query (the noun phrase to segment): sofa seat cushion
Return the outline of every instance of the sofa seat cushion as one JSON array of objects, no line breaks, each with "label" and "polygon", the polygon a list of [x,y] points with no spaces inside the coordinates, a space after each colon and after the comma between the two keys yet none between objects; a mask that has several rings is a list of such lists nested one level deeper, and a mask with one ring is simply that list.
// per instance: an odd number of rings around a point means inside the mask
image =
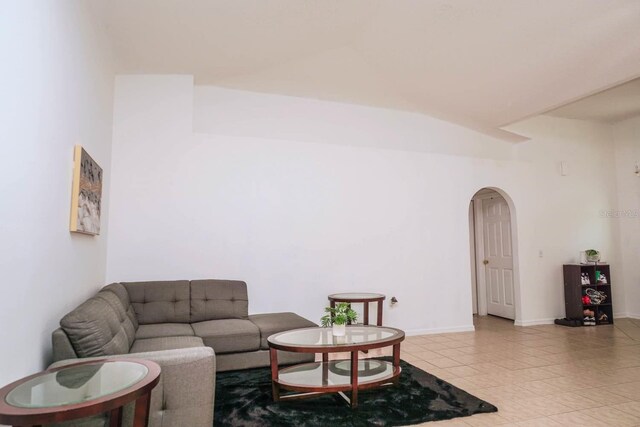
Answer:
[{"label": "sofa seat cushion", "polygon": [[139,325],[137,332],[136,330],[135,339],[141,339],[162,337],[181,336],[194,336],[193,330],[190,324],[178,323],[161,323],[157,324]]},{"label": "sofa seat cushion", "polygon": [[186,348],[199,347],[204,347],[203,339],[193,336],[173,336],[171,337],[161,337],[141,339],[136,339],[131,348],[130,353],[138,353]]},{"label": "sofa seat cushion", "polygon": [[260,345],[260,332],[257,326],[249,320],[239,319],[220,319],[218,320],[211,320],[192,324],[195,335],[201,337],[206,345],[212,347],[217,354],[250,351],[255,351],[259,349]]},{"label": "sofa seat cushion", "polygon": [[248,319],[259,328],[261,337],[260,345],[261,349],[269,349],[267,339],[272,334],[285,331],[309,327],[317,327],[318,325],[292,312],[282,312],[280,313],[270,313],[250,315]]}]

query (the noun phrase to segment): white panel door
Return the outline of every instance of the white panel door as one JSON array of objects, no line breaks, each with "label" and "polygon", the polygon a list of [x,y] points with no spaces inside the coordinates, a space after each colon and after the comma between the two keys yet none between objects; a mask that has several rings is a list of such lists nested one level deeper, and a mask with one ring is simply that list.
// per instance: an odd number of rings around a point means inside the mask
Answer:
[{"label": "white panel door", "polygon": [[485,279],[487,294],[487,313],[510,319],[515,319],[515,306],[513,272],[513,258],[510,213],[506,201],[501,197],[482,200]]}]

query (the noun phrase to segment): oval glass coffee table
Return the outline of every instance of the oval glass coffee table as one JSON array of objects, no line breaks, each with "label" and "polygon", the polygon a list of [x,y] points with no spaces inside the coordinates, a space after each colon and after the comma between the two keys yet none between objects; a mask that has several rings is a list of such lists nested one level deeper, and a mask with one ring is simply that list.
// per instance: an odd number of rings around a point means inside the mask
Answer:
[{"label": "oval glass coffee table", "polygon": [[149,360],[120,358],[122,359],[106,359],[81,362],[54,368],[32,375],[8,385],[0,390],[0,424],[8,424],[16,426],[37,426],[51,423],[78,419],[106,412],[110,413],[110,426],[114,427],[122,424],[122,406],[136,400],[133,426],[147,426],[151,391],[158,383],[161,370],[158,364]]},{"label": "oval glass coffee table", "polygon": [[[306,328],[288,331],[268,336],[268,344],[270,349],[273,401],[307,397],[327,393],[339,393],[354,408],[358,403],[358,390],[380,387],[397,383],[401,371],[400,364],[400,344],[405,338],[404,331],[395,328],[374,326],[355,325],[346,327],[346,335],[338,337],[332,336],[332,328]],[[322,354],[322,362],[305,363],[278,369],[277,350],[293,352]],[[375,359],[366,359],[358,360],[358,352],[393,345],[393,362]],[[351,352],[350,360],[328,360],[328,353]],[[295,392],[282,395],[281,390]],[[349,397],[343,392],[351,392]]]}]

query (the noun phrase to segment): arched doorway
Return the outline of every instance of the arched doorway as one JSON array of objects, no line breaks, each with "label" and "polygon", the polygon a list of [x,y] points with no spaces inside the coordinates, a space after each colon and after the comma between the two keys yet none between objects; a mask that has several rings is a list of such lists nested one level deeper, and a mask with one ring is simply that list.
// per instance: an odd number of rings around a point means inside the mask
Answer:
[{"label": "arched doorway", "polygon": [[519,302],[517,251],[517,238],[515,230],[515,208],[512,201],[506,193],[499,189],[486,187],[475,193],[470,202],[469,209],[472,290],[474,314],[482,315],[493,315],[509,319],[515,320]]}]

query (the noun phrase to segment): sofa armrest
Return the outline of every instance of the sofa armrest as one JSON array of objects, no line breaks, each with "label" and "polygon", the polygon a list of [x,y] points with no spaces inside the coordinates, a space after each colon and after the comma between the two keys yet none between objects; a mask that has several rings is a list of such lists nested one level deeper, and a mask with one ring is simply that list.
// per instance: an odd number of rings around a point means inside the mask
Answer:
[{"label": "sofa armrest", "polygon": [[[122,355],[65,360],[54,363],[49,367],[58,367],[82,361],[109,359],[120,357],[140,358],[153,361],[159,364],[162,370],[159,384],[153,389],[151,397],[149,426],[158,427],[183,426],[202,427],[211,427],[213,423],[213,412],[215,392],[215,354],[210,347],[191,348],[159,351]],[[132,419],[133,411],[133,404],[128,404],[124,410],[125,426]]]}]

